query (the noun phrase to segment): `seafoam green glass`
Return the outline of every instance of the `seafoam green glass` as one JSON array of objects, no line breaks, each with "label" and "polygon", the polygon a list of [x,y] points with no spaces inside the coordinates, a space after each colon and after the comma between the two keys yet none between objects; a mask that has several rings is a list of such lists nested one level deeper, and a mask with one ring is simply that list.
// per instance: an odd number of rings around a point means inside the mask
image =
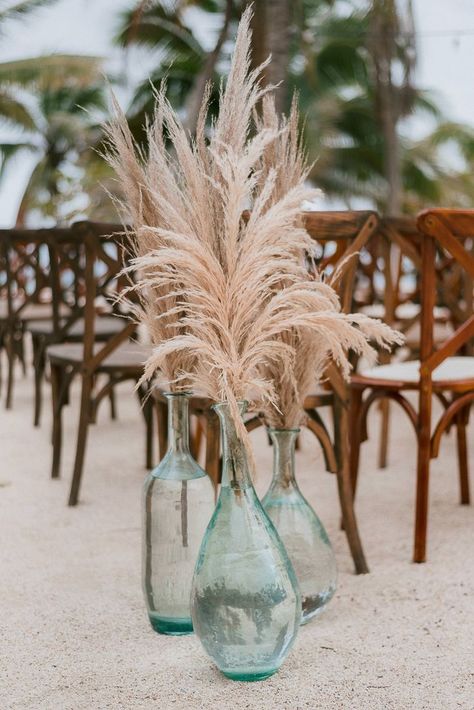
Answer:
[{"label": "seafoam green glass", "polygon": [[150,622],[154,630],[160,633],[172,635],[182,635],[193,631],[190,609],[190,596],[193,573],[202,538],[215,506],[213,485],[209,477],[193,458],[189,450],[188,409],[189,395],[184,393],[166,395],[168,402],[168,451],[160,463],[149,475],[145,481],[143,502],[143,587]]},{"label": "seafoam green glass", "polygon": [[261,506],[252,484],[246,451],[238,435],[227,404],[223,403],[214,407],[220,419],[223,451],[223,470],[221,490],[217,505],[202,542],[193,582],[191,610],[195,631],[206,651],[224,675],[231,679],[245,681],[260,681],[276,672],[286,657],[297,634],[301,615],[301,600],[295,575],[285,550],[271,522]]},{"label": "seafoam green glass", "polygon": [[301,623],[306,623],[324,610],[334,594],[337,586],[337,569],[335,557],[327,534],[320,520],[299,489],[295,477],[295,444],[300,429],[268,429],[273,444],[274,456],[273,477],[269,488],[262,501],[262,505],[273,522],[287,550],[299,583],[302,601],[302,616]]}]

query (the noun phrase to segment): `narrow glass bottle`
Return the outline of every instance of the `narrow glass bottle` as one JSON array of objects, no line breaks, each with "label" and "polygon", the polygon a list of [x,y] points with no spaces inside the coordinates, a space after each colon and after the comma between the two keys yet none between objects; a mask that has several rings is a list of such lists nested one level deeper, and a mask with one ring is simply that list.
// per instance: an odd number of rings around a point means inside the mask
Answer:
[{"label": "narrow glass bottle", "polygon": [[300,429],[269,429],[274,451],[273,476],[270,486],[262,501],[262,505],[273,522],[287,550],[299,583],[302,601],[302,616],[301,623],[305,623],[322,612],[333,596],[337,586],[337,569],[335,557],[325,529],[313,509],[301,493],[295,478],[295,445]]},{"label": "narrow glass bottle", "polygon": [[211,480],[191,455],[189,448],[189,423],[188,407],[189,393],[168,393],[168,450],[163,459],[145,480],[143,502],[143,588],[150,622],[154,630],[160,633],[172,635],[182,635],[193,631],[190,613],[190,597],[192,578],[199,549],[205,530],[214,509],[214,490]]},{"label": "narrow glass bottle", "polygon": [[[301,615],[301,600],[295,575],[285,550],[270,520],[263,510],[252,484],[246,451],[231,417],[228,404],[222,403],[214,407],[220,420],[223,452],[223,469],[221,490],[217,505],[202,542],[193,582],[191,608],[195,632],[209,655],[224,674],[231,679],[245,681],[261,680],[276,672],[286,657],[297,634]],[[245,405],[241,404],[241,412],[245,412]]]}]

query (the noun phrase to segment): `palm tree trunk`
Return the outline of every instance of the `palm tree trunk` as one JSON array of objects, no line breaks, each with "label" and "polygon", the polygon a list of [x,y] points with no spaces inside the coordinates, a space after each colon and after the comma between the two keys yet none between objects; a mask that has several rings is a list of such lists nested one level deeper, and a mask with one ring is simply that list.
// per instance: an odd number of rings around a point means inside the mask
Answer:
[{"label": "palm tree trunk", "polygon": [[185,126],[192,134],[196,130],[199,113],[203,96],[207,83],[211,80],[224,43],[227,37],[232,16],[233,4],[233,0],[226,0],[226,5],[223,23],[215,46],[213,50],[209,52],[189,94],[185,106]]},{"label": "palm tree trunk", "polygon": [[276,107],[280,113],[286,110],[288,97],[288,87],[287,82],[290,54],[292,7],[290,0],[266,0],[266,51],[271,54],[272,60],[266,71],[266,80],[273,85],[281,84],[275,93]]},{"label": "palm tree trunk", "polygon": [[399,215],[402,207],[402,187],[400,145],[397,127],[400,116],[400,108],[398,92],[393,83],[392,72],[392,63],[396,56],[396,46],[395,37],[398,30],[398,20],[395,0],[373,0],[370,29],[370,41],[369,48],[371,52],[375,71],[375,88],[376,112],[384,140],[384,172],[387,185],[387,194],[385,208],[387,215]]}]

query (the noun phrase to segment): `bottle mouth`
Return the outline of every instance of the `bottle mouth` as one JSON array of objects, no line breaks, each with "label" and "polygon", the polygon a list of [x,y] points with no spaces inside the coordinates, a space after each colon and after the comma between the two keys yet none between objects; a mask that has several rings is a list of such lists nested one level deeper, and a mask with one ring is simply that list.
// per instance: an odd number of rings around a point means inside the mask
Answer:
[{"label": "bottle mouth", "polygon": [[193,393],[190,391],[180,391],[176,392],[168,391],[163,391],[162,393],[165,398],[169,399],[182,397],[189,398],[193,396]]},{"label": "bottle mouth", "polygon": [[298,434],[302,431],[300,427],[267,427],[269,433],[291,433]]},{"label": "bottle mouth", "polygon": [[[223,410],[228,410],[230,406],[229,402],[223,401],[215,403],[210,408],[217,413]],[[248,408],[248,404],[249,404],[247,400],[238,400],[237,403],[241,414],[245,414]]]}]

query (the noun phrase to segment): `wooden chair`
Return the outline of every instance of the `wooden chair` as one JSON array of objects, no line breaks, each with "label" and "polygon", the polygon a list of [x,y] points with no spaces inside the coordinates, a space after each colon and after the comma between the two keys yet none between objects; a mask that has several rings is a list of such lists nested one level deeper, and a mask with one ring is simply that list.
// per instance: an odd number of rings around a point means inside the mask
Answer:
[{"label": "wooden chair", "polygon": [[[128,241],[120,226],[87,222],[73,224],[69,238],[71,244],[81,248],[84,254],[84,268],[77,270],[76,277],[83,283],[84,301],[83,317],[84,329],[83,342],[54,344],[47,347],[46,356],[50,363],[53,407],[53,442],[52,478],[58,477],[62,444],[62,410],[68,399],[69,389],[73,378],[77,375],[81,377],[81,397],[75,459],[68,505],[77,505],[83,469],[89,424],[95,421],[98,407],[105,397],[109,397],[117,384],[126,380],[137,381],[142,375],[144,363],[151,349],[129,340],[135,334],[135,325],[118,307],[114,299],[121,287],[119,276],[126,261]],[[95,331],[97,323],[96,304],[98,298],[111,303],[119,326],[107,340],[97,341]],[[145,391],[142,387],[138,393],[146,426],[146,464],[149,469],[153,464],[153,408],[151,400],[147,399]],[[96,387],[100,375],[105,375],[106,381],[100,388]],[[55,261],[53,248],[51,258]]]},{"label": "wooden chair", "polygon": [[[397,360],[418,359],[420,350],[421,314],[420,296],[421,246],[422,236],[418,230],[415,218],[410,217],[380,218],[377,233],[370,243],[368,252],[369,258],[361,261],[366,283],[366,297],[370,295],[370,305],[359,304],[358,310],[370,316],[380,318],[405,335],[405,343],[397,352],[381,353],[380,364],[388,364],[396,354]],[[465,299],[464,279],[458,265],[448,264],[445,256],[436,263],[437,279],[441,305],[435,305],[433,337],[435,345],[440,345],[451,335],[459,321],[459,303]],[[390,401],[384,398],[378,402],[381,414],[378,463],[379,468],[386,468],[388,461]]]},{"label": "wooden chair", "polygon": [[49,264],[47,256],[47,248],[41,230],[17,229],[2,229],[0,233],[0,349],[5,351],[7,358],[7,381],[6,408],[10,409],[13,402],[14,368],[16,359],[20,361],[25,372],[26,370],[24,337],[27,324],[31,321],[43,321],[52,319],[52,298],[49,274]]},{"label": "wooden chair", "polygon": [[[471,403],[474,399],[474,356],[453,357],[461,350],[465,352],[472,346],[474,335],[474,316],[472,312],[472,293],[474,273],[474,259],[472,252],[474,233],[474,211],[438,210],[422,212],[416,221],[421,238],[414,241],[412,247],[418,250],[421,267],[421,325],[420,356],[417,360],[378,366],[352,377],[351,425],[351,475],[355,494],[361,442],[367,438],[366,420],[370,407],[376,401],[386,398],[397,402],[407,414],[413,426],[417,440],[417,486],[414,551],[414,562],[425,562],[426,548],[430,459],[438,455],[441,436],[452,425],[456,425],[461,496],[461,504],[470,503],[468,472],[466,431]],[[459,266],[467,276],[466,302],[457,306],[455,331],[440,347],[436,349],[433,335],[435,322],[434,311],[438,296],[437,277],[446,276],[448,271],[459,273]],[[434,428],[431,411],[433,394],[442,404],[445,410]],[[418,409],[414,407],[406,396],[408,392],[418,392]]]},{"label": "wooden chair", "polygon": [[[51,288],[53,309],[49,318],[35,319],[27,322],[25,328],[32,336],[35,394],[34,405],[34,425],[39,427],[42,405],[42,386],[44,378],[46,362],[46,350],[50,345],[64,343],[83,343],[85,328],[84,317],[85,287],[81,275],[84,271],[85,252],[82,245],[70,230],[57,228],[52,230],[40,230],[40,236],[48,247],[50,268],[49,281]],[[96,318],[94,326],[94,342],[106,342],[114,335],[122,330],[123,324],[113,313],[109,313],[110,308],[105,303],[105,313],[96,307]]]},{"label": "wooden chair", "polygon": [[[323,450],[326,468],[337,476],[338,491],[344,527],[357,574],[368,572],[353,506],[348,451],[348,409],[350,397],[349,389],[337,369],[333,367],[328,373],[331,386],[310,396],[305,403],[307,418],[306,425],[319,441]],[[320,270],[330,273],[344,260],[346,268],[340,283],[340,293],[343,309],[347,312],[352,308],[353,285],[357,264],[356,256],[376,231],[378,223],[377,215],[372,212],[309,212],[304,214],[306,228],[315,241],[315,251],[312,255]],[[190,414],[198,421],[197,438],[203,431],[205,438],[205,467],[216,487],[220,481],[220,434],[218,418],[211,408],[212,402],[204,397],[192,397],[190,403]],[[165,399],[159,391],[155,395],[157,413],[160,456],[164,455],[167,446],[166,435],[167,408]],[[321,408],[331,408],[334,427],[331,435],[320,414]],[[250,432],[264,423],[259,416],[251,416],[245,424]],[[199,443],[194,440],[194,451],[199,450]]]}]

